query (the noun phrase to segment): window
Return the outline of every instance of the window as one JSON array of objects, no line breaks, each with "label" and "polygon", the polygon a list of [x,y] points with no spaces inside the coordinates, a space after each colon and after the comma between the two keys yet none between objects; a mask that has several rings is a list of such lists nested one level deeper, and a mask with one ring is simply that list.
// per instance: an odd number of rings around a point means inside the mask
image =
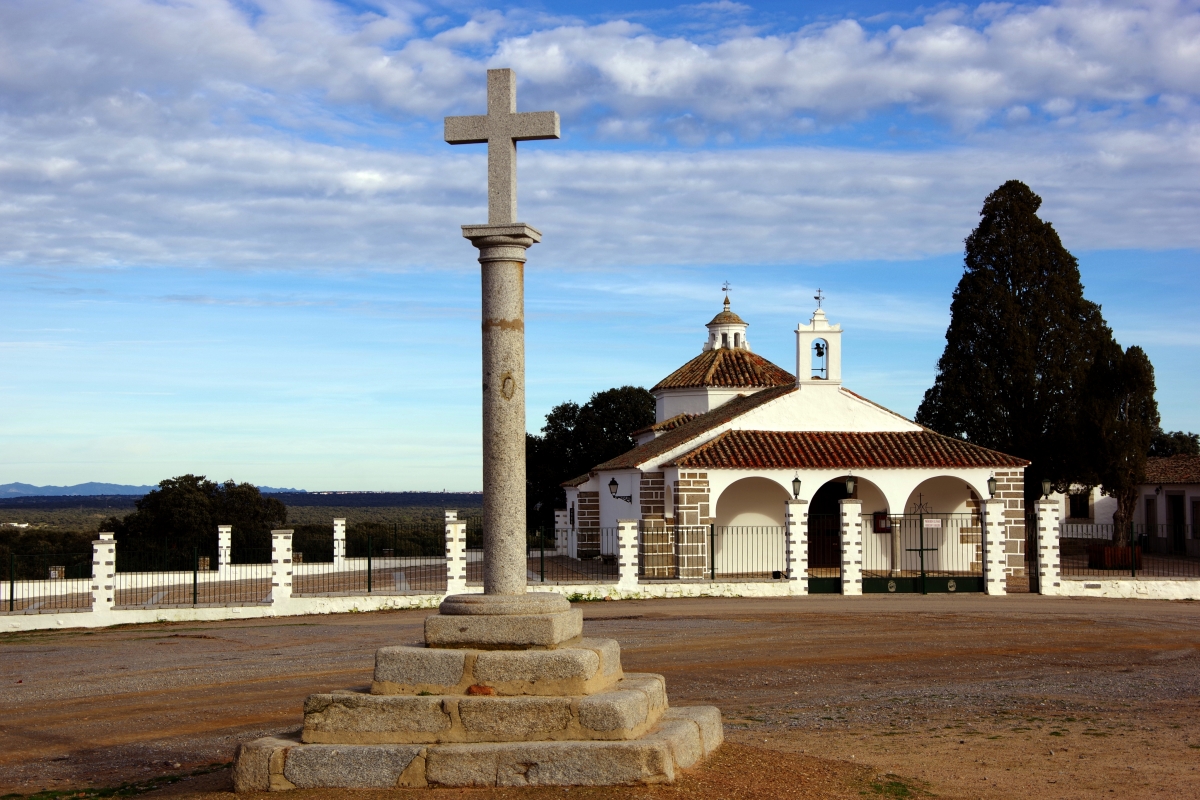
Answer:
[{"label": "window", "polygon": [[734,347],[736,348],[740,347],[740,333],[734,332]]},{"label": "window", "polygon": [[1090,494],[1071,494],[1069,497],[1069,517],[1073,519],[1087,519],[1091,517],[1090,510]]},{"label": "window", "polygon": [[873,531],[876,533],[892,533],[892,523],[887,511],[878,511],[873,513]]},{"label": "window", "polygon": [[723,348],[728,348],[729,344],[728,339],[728,333],[721,333],[722,345]]}]

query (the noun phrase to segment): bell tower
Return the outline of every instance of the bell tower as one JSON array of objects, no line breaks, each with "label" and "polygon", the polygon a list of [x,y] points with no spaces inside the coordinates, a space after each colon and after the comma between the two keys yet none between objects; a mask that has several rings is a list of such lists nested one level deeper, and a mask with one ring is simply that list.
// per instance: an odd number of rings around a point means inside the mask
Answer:
[{"label": "bell tower", "polygon": [[801,323],[796,330],[797,342],[797,360],[796,378],[798,387],[829,385],[841,386],[841,326],[829,323],[820,305],[824,297],[818,289],[818,306],[807,325]]}]

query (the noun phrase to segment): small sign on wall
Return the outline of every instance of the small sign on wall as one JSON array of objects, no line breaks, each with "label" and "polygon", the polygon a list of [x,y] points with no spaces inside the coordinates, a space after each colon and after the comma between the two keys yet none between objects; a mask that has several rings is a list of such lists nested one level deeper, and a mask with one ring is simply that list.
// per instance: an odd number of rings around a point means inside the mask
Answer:
[{"label": "small sign on wall", "polygon": [[942,519],[933,519],[927,518],[923,520],[924,528],[929,529],[938,529],[942,528]]}]

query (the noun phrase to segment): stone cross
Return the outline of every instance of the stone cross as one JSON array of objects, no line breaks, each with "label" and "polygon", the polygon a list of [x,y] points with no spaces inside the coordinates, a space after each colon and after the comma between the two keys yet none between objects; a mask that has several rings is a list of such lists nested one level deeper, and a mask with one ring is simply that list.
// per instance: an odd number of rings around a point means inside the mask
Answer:
[{"label": "stone cross", "polygon": [[444,127],[445,141],[451,144],[488,143],[488,225],[505,225],[517,222],[517,188],[516,141],[554,139],[560,138],[560,121],[557,113],[552,111],[516,113],[516,74],[510,69],[487,70],[487,115],[446,117]]},{"label": "stone cross", "polygon": [[[482,290],[482,399],[484,516],[483,559],[484,596],[488,602],[510,603],[502,613],[513,614],[512,596],[524,596],[529,604],[539,600],[528,600],[525,504],[525,392],[523,272],[527,248],[541,239],[540,231],[517,220],[516,141],[559,138],[559,118],[555,112],[516,113],[515,76],[511,69],[488,70],[487,115],[445,118],[445,140],[451,144],[488,143],[488,225],[463,225],[463,233],[479,250]],[[447,597],[442,609],[454,608],[461,614],[464,604]],[[476,610],[502,607],[477,604],[473,599],[468,605]]]}]

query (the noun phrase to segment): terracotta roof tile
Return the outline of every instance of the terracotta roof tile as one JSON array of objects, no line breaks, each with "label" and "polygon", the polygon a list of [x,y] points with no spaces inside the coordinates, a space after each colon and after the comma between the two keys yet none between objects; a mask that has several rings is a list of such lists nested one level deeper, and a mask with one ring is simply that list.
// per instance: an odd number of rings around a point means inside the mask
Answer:
[{"label": "terracotta roof tile", "polygon": [[1200,484],[1200,456],[1184,455],[1176,455],[1167,457],[1154,457],[1147,459],[1146,470],[1146,483],[1153,484]]},{"label": "terracotta roof tile", "polygon": [[591,473],[584,473],[584,474],[563,482],[559,486],[570,488],[573,487],[577,487],[585,483],[589,480]]},{"label": "terracotta roof tile", "polygon": [[761,356],[744,349],[719,348],[703,352],[652,387],[651,392],[663,389],[705,387],[749,388],[765,388],[795,384],[794,376]]},{"label": "terracotta roof tile", "polygon": [[651,432],[662,433],[671,430],[696,418],[699,414],[685,412],[678,414],[663,421],[632,432],[630,436],[635,437],[641,434]]},{"label": "terracotta roof tile", "polygon": [[922,467],[945,468],[994,467],[1025,467],[1028,461],[929,431],[860,433],[856,432],[792,432],[735,430],[728,431],[674,460],[672,466],[691,468],[799,469],[804,468],[901,468]]},{"label": "terracotta roof tile", "polygon": [[771,388],[749,395],[740,395],[716,408],[664,433],[653,440],[634,448],[622,455],[594,467],[592,471],[623,469],[631,469],[688,442],[704,433],[728,422],[752,409],[796,390],[794,383],[788,385]]}]

